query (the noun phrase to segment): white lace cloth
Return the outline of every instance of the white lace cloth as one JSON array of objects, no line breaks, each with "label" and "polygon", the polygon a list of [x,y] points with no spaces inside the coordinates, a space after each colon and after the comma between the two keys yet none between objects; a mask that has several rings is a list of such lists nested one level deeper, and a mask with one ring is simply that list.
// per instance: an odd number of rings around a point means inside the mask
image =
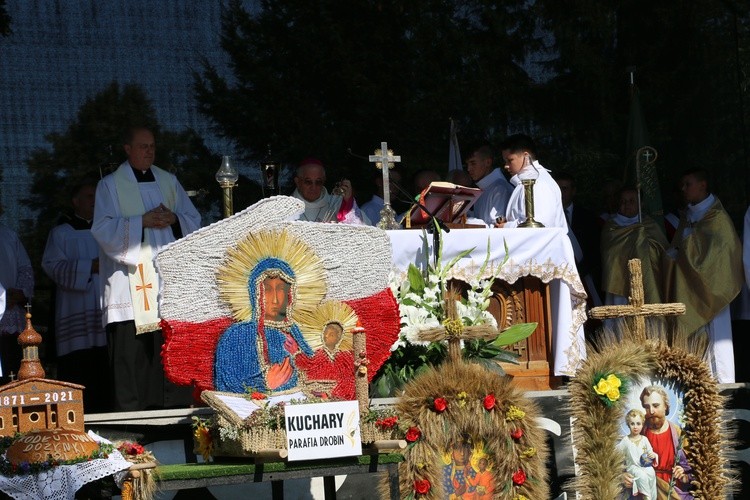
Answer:
[{"label": "white lace cloth", "polygon": [[[113,450],[107,459],[97,459],[73,465],[62,465],[37,474],[20,475],[9,477],[0,475],[0,490],[18,500],[35,500],[39,499],[52,500],[73,500],[77,490],[87,483],[112,475],[119,471],[129,468],[132,464],[124,459],[118,450]],[[88,433],[91,438],[101,443],[108,443],[110,442],[90,431]]]}]

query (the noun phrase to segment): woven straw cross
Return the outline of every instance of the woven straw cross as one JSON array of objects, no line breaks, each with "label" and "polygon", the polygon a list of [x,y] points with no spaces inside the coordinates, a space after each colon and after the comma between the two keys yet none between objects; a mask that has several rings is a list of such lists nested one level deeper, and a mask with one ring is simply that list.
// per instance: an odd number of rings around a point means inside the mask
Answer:
[{"label": "woven straw cross", "polygon": [[670,316],[684,314],[686,310],[685,305],[681,303],[644,304],[644,295],[641,263],[640,259],[633,259],[628,261],[628,267],[630,275],[630,293],[628,305],[615,305],[592,308],[588,313],[592,318],[599,319],[625,318],[630,324],[630,329],[636,342],[646,341],[645,317]]},{"label": "woven straw cross", "polygon": [[432,328],[419,332],[418,336],[419,340],[433,342],[448,340],[448,348],[449,356],[452,360],[456,361],[461,359],[461,350],[460,341],[465,340],[484,339],[491,340],[496,338],[500,333],[495,326],[484,324],[486,325],[465,326],[458,314],[456,308],[456,300],[458,300],[460,295],[454,288],[450,288],[446,293],[445,298],[445,307],[446,317],[441,326]]}]

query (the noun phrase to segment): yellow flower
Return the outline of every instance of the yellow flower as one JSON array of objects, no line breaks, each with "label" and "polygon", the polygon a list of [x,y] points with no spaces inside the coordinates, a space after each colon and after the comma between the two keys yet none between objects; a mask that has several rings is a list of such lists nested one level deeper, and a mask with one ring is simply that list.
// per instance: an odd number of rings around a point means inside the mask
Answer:
[{"label": "yellow flower", "polygon": [[511,405],[506,412],[506,420],[512,421],[513,420],[521,419],[525,417],[525,412],[515,405]]},{"label": "yellow flower", "polygon": [[465,391],[461,391],[461,392],[457,394],[457,398],[459,407],[463,407],[465,406],[468,395]]},{"label": "yellow flower", "polygon": [[528,459],[532,457],[536,454],[536,449],[533,447],[529,447],[521,453],[520,458],[523,459]]},{"label": "yellow flower", "polygon": [[528,500],[528,498],[523,495],[519,495],[521,494],[514,496],[513,500]]},{"label": "yellow flower", "polygon": [[211,433],[205,423],[200,424],[195,426],[193,435],[197,444],[197,450],[202,456],[206,463],[210,460],[213,450],[213,445]]},{"label": "yellow flower", "polygon": [[607,382],[611,387],[616,388],[620,388],[622,384],[620,379],[614,374],[610,374],[607,378]]},{"label": "yellow flower", "polygon": [[598,383],[594,386],[593,387],[596,393],[603,396],[607,394],[611,389],[611,387],[607,380],[603,378],[601,378]]},{"label": "yellow flower", "polygon": [[443,322],[443,326],[445,327],[446,333],[448,337],[460,337],[463,332],[464,326],[460,319],[450,320],[452,319],[445,319]]},{"label": "yellow flower", "polygon": [[607,398],[611,401],[613,402],[617,401],[620,397],[620,392],[618,388],[614,387],[613,386],[606,394]]}]

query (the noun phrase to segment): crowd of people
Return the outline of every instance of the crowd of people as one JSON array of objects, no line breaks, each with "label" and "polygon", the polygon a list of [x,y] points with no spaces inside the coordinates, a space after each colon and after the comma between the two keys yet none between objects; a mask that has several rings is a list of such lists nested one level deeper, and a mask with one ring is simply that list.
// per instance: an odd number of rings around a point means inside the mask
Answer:
[{"label": "crowd of people", "polygon": [[[71,213],[50,231],[41,266],[55,284],[55,337],[57,378],[86,385],[86,411],[130,411],[190,405],[190,391],[165,381],[160,356],[163,339],[159,325],[158,304],[159,278],[153,267],[153,258],[162,247],[200,227],[201,217],[175,176],[153,165],[156,145],[153,133],[145,127],[132,128],[122,142],[127,159],[114,172],[97,181],[81,182],[70,191]],[[750,208],[745,217],[744,268],[742,246],[730,218],[711,189],[705,170],[685,171],[680,184],[685,203],[675,227],[666,229],[639,210],[639,192],[634,186],[623,187],[612,196],[611,207],[599,215],[576,204],[576,178],[562,171],[553,176],[539,161],[533,139],[516,133],[500,144],[498,157],[488,143],[477,143],[464,150],[465,170],[452,172],[448,180],[482,190],[468,218],[491,228],[517,228],[526,218],[524,179],[534,179],[535,219],[548,227],[564,229],[570,239],[579,272],[592,305],[626,303],[628,295],[627,259],[638,258],[642,261],[646,302],[685,302],[689,313],[675,320],[675,328],[686,335],[703,335],[708,342],[708,361],[719,382],[735,382],[730,305],[750,278]],[[297,166],[292,195],[306,204],[300,220],[377,225],[384,204],[383,181],[379,171],[372,178],[376,194],[359,208],[350,179],[342,179],[329,193],[324,163],[309,157]],[[21,354],[16,335],[25,328],[24,307],[35,293],[31,260],[15,232],[0,224],[0,327],[0,358],[5,382],[19,367]],[[414,175],[411,188],[401,187],[402,173],[396,168],[390,174],[391,193],[408,202],[441,176],[433,170],[421,170]]]}]

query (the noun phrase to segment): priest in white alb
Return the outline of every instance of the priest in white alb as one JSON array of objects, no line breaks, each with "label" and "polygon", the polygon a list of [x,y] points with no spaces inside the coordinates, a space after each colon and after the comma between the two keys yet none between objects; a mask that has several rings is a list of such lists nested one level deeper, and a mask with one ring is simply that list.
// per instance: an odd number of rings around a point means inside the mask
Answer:
[{"label": "priest in white alb", "polygon": [[175,176],[152,165],[155,154],[155,139],[150,129],[136,127],[130,131],[125,141],[124,148],[128,159],[113,173],[102,179],[97,186],[94,218],[92,232],[100,247],[100,275],[103,286],[103,320],[106,328],[113,383],[114,406],[116,411],[132,411],[176,405],[164,397],[172,393],[164,378],[160,355],[163,342],[157,300],[160,286],[153,262],[156,253],[166,245],[199,228],[200,216]]}]

